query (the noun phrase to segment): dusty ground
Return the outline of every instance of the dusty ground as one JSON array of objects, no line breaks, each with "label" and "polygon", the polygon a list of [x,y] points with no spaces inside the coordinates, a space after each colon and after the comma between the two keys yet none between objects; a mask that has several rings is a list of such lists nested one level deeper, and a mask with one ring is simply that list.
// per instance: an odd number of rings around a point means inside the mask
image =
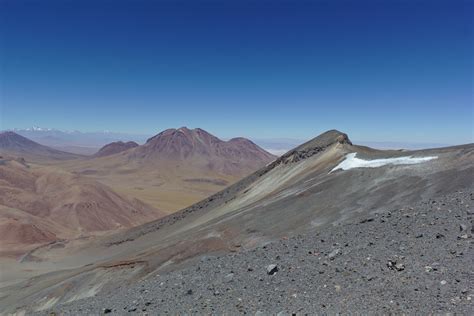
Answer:
[{"label": "dusty ground", "polygon": [[[138,199],[169,214],[181,209],[189,206],[223,189],[227,184],[231,184],[240,179],[241,175],[237,176],[232,176],[209,172],[204,173],[189,169],[185,167],[177,171],[170,171],[171,166],[164,165],[160,168],[147,169],[141,170],[140,169],[112,168],[90,165],[85,162],[83,168],[81,164],[77,164],[72,168],[67,165],[66,169],[80,174],[105,184],[121,194]],[[210,181],[192,182],[186,179],[201,179]],[[100,173],[92,170],[101,169]],[[212,180],[216,182],[209,182]]]}]

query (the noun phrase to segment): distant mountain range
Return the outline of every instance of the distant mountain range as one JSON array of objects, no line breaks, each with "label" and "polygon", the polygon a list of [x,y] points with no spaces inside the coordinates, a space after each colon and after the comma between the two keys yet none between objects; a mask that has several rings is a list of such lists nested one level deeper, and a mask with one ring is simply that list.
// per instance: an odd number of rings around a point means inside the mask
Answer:
[{"label": "distant mountain range", "polygon": [[29,139],[44,145],[60,150],[83,155],[90,155],[94,154],[103,146],[110,143],[120,141],[133,141],[139,143],[143,143],[151,135],[137,134],[121,133],[105,131],[91,132],[69,131],[64,131],[52,128],[32,127],[33,128],[19,129],[13,129],[12,131]]},{"label": "distant mountain range", "polygon": [[[93,178],[124,194],[141,200],[161,210],[172,212],[189,205],[219,190],[273,161],[276,157],[246,138],[235,138],[225,141],[199,128],[193,129],[183,128],[169,129],[147,139],[143,146],[133,141],[125,142],[119,141],[108,143],[92,155],[79,155],[62,151],[40,144],[12,131],[0,133],[0,154],[7,158],[23,158],[28,163],[48,164],[79,175]],[[36,128],[23,132],[48,137],[55,133],[63,135],[68,133],[47,129]]]},{"label": "distant mountain range", "polygon": [[[18,134],[44,145],[63,151],[84,155],[92,155],[97,153],[100,148],[110,143],[122,141],[127,142],[131,141],[142,144],[153,135],[147,134],[138,134],[114,132],[109,131],[83,132],[75,130],[71,131],[65,131],[53,128],[35,127],[11,130]],[[282,155],[291,149],[306,141],[306,139],[294,138],[252,138],[253,142],[272,154],[278,156]],[[415,149],[445,147],[453,144],[440,143],[380,141],[362,141],[356,140],[358,144],[381,149]]]},{"label": "distant mountain range", "polygon": [[[40,144],[12,131],[0,132],[0,211],[0,237],[4,242],[0,248],[0,254],[9,255],[20,254],[36,246],[64,239],[71,239],[101,234],[123,228],[129,228],[158,218],[209,195],[272,161],[275,157],[245,138],[235,138],[225,142],[201,129],[190,129],[183,127],[178,129],[168,129],[150,138],[142,146],[135,142],[113,142],[104,146],[94,156],[83,156],[65,152]],[[138,200],[146,187],[145,194],[177,200],[176,204],[158,204],[160,211]],[[64,136],[64,132],[36,128],[23,132],[50,135],[54,132]],[[114,192],[114,187],[126,194]],[[134,182],[139,180],[139,186]]]}]

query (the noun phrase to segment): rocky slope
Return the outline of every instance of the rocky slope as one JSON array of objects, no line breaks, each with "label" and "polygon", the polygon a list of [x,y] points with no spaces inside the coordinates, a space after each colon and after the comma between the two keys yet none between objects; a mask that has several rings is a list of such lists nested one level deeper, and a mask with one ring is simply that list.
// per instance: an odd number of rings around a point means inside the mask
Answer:
[{"label": "rocky slope", "polygon": [[99,149],[99,151],[92,156],[97,157],[103,157],[108,156],[122,152],[132,148],[138,147],[139,145],[135,142],[132,141],[126,142],[119,141],[117,142],[110,143],[106,145]]},{"label": "rocky slope", "polygon": [[276,314],[282,315],[326,313],[415,314],[421,312],[425,314],[456,313],[467,315],[474,312],[473,300],[474,296],[473,273],[471,266],[474,255],[472,242],[474,206],[473,187],[468,190],[438,197],[397,209],[386,209],[376,214],[359,216],[351,220],[305,234],[282,238],[257,248],[225,255],[209,255],[195,261],[187,268],[161,275],[155,275],[132,286],[124,286],[85,300],[59,306],[51,310],[62,315],[137,314],[220,314],[224,313],[257,315]]}]

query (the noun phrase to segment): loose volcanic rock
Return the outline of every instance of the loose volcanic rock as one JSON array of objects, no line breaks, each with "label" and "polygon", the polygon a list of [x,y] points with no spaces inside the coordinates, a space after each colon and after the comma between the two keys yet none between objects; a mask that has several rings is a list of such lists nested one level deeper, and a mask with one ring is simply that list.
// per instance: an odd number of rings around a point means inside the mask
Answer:
[{"label": "loose volcanic rock", "polygon": [[[128,311],[135,315],[142,315],[144,307],[150,315],[163,314],[222,314],[275,315],[281,312],[288,314],[334,314],[350,312],[356,314],[451,314],[472,315],[474,310],[472,300],[474,289],[472,266],[474,255],[471,239],[458,239],[460,225],[469,222],[465,204],[471,200],[472,188],[467,192],[457,192],[397,209],[383,210],[373,214],[374,221],[361,223],[367,216],[276,240],[264,246],[223,255],[209,255],[179,270],[150,277],[138,283],[101,293],[95,296],[65,304],[36,314],[44,315],[51,311],[63,315],[100,315],[105,301],[115,307],[112,313],[122,314]],[[418,234],[422,234],[424,238],[413,238]],[[254,267],[264,267],[264,273]],[[192,290],[187,286],[192,283]],[[435,238],[442,233],[443,237]]]},{"label": "loose volcanic rock", "polygon": [[267,266],[266,270],[268,275],[274,275],[278,270],[278,266],[275,264],[271,264]]}]

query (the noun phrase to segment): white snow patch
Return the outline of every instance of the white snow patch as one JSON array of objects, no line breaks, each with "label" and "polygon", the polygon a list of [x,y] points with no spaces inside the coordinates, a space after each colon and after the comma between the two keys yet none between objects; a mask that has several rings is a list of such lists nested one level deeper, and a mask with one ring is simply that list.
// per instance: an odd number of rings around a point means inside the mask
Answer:
[{"label": "white snow patch", "polygon": [[344,160],[334,168],[330,171],[332,172],[339,169],[346,170],[357,168],[375,168],[380,167],[386,165],[399,165],[416,164],[428,161],[433,159],[437,159],[437,156],[419,157],[406,156],[406,157],[387,158],[383,159],[367,160],[356,158],[356,153],[347,154],[345,160]]}]

